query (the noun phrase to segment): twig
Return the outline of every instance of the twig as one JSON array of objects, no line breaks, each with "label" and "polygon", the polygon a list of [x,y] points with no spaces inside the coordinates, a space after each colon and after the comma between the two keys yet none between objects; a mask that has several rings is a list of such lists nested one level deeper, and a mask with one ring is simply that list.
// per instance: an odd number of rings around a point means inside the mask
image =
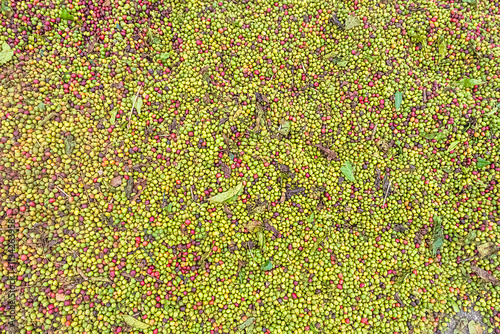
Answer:
[{"label": "twig", "polygon": [[386,193],[384,197],[384,199],[382,207],[384,207],[386,199],[390,190],[391,182],[390,180],[389,183]]},{"label": "twig", "polygon": [[133,102],[132,108],[131,108],[129,116],[129,120],[127,128],[127,131],[129,131],[131,120],[132,112],[135,106],[135,104],[138,98],[138,95],[142,87],[140,85],[138,89],[138,90],[135,96],[135,98]]},{"label": "twig", "polygon": [[471,257],[460,261],[460,263],[468,262],[469,261],[475,258],[476,257]]},{"label": "twig", "polygon": [[37,143],[39,146],[40,147],[42,147],[43,149],[43,147],[39,142],[35,136],[35,139]]},{"label": "twig", "polygon": [[55,187],[67,197],[69,198],[70,196],[67,194],[61,189],[57,186]]}]

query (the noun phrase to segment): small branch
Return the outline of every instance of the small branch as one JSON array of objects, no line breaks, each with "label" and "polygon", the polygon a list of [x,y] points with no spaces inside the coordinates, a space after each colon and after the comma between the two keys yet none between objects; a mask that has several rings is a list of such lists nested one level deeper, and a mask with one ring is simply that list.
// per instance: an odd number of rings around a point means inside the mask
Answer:
[{"label": "small branch", "polygon": [[305,74],[307,75],[307,73],[303,64],[301,62],[301,66]]},{"label": "small branch", "polygon": [[57,186],[55,187],[67,197],[69,198],[70,196],[67,194],[61,189]]}]

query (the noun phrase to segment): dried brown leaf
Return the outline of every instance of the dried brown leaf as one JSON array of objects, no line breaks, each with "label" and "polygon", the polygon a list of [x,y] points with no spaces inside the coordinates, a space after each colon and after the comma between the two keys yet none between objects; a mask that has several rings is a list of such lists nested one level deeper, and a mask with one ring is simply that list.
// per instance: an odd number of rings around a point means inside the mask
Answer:
[{"label": "dried brown leaf", "polygon": [[121,185],[122,181],[122,176],[118,176],[114,178],[110,181],[110,185],[114,187],[117,187]]},{"label": "dried brown leaf", "polygon": [[201,68],[200,73],[203,75],[209,68],[209,66],[204,66],[206,67]]},{"label": "dried brown leaf", "polygon": [[380,142],[379,140],[378,146],[379,150],[383,152],[385,155],[389,150],[391,146],[390,145],[390,144],[383,140],[381,140]]},{"label": "dried brown leaf", "polygon": [[228,208],[227,204],[224,204],[223,211],[227,214],[229,215],[233,215],[232,211]]},{"label": "dried brown leaf", "polygon": [[[135,182],[134,183],[133,187],[135,195],[134,196],[131,200],[134,201],[136,201],[144,190],[145,190],[147,184],[147,180],[145,178],[143,179],[139,179]],[[141,186],[141,189],[139,189],[139,186]]]},{"label": "dried brown leaf", "polygon": [[401,299],[398,292],[396,292],[394,297],[397,302],[400,303],[400,304],[403,308],[405,305]]},{"label": "dried brown leaf", "polygon": [[76,270],[79,275],[85,280],[88,280],[88,278],[85,274],[81,269],[77,267]]},{"label": "dried brown leaf", "polygon": [[500,280],[498,279],[487,271],[483,269],[476,266],[471,266],[471,269],[480,277],[487,282],[496,285],[500,284]]},{"label": "dried brown leaf", "polygon": [[328,161],[330,161],[336,159],[337,156],[335,152],[325,147],[320,144],[318,144],[313,146],[317,147],[322,153],[323,153]]},{"label": "dried brown leaf", "polygon": [[238,260],[238,267],[237,272],[239,273],[241,269],[247,265],[247,262],[242,260]]},{"label": "dried brown leaf", "polygon": [[490,242],[482,244],[478,246],[477,245],[477,249],[481,258],[483,258],[494,254],[498,252],[499,249],[498,248],[494,242]]},{"label": "dried brown leaf", "polygon": [[286,200],[286,190],[283,190],[281,196],[279,203],[281,204],[285,202]]},{"label": "dried brown leaf", "polygon": [[206,104],[209,104],[211,100],[209,94],[207,94],[209,93],[205,94],[203,98],[203,102]]},{"label": "dried brown leaf", "polygon": [[221,170],[224,174],[225,177],[230,177],[232,171],[230,167],[222,162],[221,161],[219,166]]},{"label": "dried brown leaf", "polygon": [[483,332],[481,325],[473,320],[469,322],[468,325],[469,334],[482,334]]},{"label": "dried brown leaf", "polygon": [[399,233],[403,232],[408,229],[402,224],[396,224],[393,229],[395,232]]},{"label": "dried brown leaf", "polygon": [[132,279],[133,277],[129,274],[125,272],[121,272],[123,273],[121,275],[127,278],[128,278]]},{"label": "dried brown leaf", "polygon": [[250,221],[244,226],[248,231],[252,232],[253,231],[261,225],[263,223],[260,221]]}]

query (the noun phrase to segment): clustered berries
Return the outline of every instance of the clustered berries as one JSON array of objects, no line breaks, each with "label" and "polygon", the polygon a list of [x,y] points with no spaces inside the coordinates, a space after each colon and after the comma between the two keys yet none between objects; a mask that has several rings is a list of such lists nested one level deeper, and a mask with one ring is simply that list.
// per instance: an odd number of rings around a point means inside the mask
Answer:
[{"label": "clustered berries", "polygon": [[248,333],[444,333],[449,317],[470,308],[481,313],[483,332],[500,333],[499,190],[500,8],[497,0],[399,2],[383,0],[323,1],[260,1],[236,0],[215,2],[150,0],[2,0],[0,14],[0,193],[2,271],[0,277],[0,331],[26,333]]}]

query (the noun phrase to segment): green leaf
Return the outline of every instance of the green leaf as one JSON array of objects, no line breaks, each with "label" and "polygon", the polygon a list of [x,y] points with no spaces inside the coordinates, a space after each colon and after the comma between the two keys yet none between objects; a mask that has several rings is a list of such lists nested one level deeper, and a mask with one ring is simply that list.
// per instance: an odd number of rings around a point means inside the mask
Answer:
[{"label": "green leaf", "polygon": [[257,233],[258,237],[259,247],[263,250],[264,250],[266,245],[265,244],[265,238],[263,233],[260,229]]},{"label": "green leaf", "polygon": [[[135,96],[131,98],[132,100],[132,104],[133,104],[137,111],[139,114],[141,111],[141,109],[143,105],[143,101],[142,97],[137,97],[137,100],[135,100],[135,97]],[[135,106],[134,104],[134,100],[135,102]]]},{"label": "green leaf", "polygon": [[461,141],[456,140],[458,141],[454,141],[451,143],[450,144],[448,148],[448,152],[452,151],[453,150],[457,147],[460,142]]},{"label": "green leaf", "polygon": [[448,300],[454,311],[454,312],[458,313],[460,310],[457,303],[452,299],[451,298],[449,299]]},{"label": "green leaf", "polygon": [[465,242],[466,244],[470,244],[470,243],[474,242],[475,238],[476,238],[477,232],[478,231],[474,230],[468,233],[466,239],[465,237]]},{"label": "green leaf", "polygon": [[243,183],[239,183],[238,185],[232,188],[225,192],[216,195],[210,198],[209,201],[213,203],[222,203],[229,199],[238,194],[243,187]]},{"label": "green leaf", "polygon": [[427,139],[431,140],[435,138],[436,134],[437,133],[424,133],[422,136]]},{"label": "green leaf", "polygon": [[471,4],[477,4],[477,1],[475,0],[462,0],[463,2]]},{"label": "green leaf", "polygon": [[471,88],[477,85],[483,84],[484,83],[480,80],[472,79],[463,79],[456,83],[464,88]]},{"label": "green leaf", "polygon": [[366,55],[365,58],[371,63],[373,63],[374,62],[376,58],[375,57],[370,55]]},{"label": "green leaf", "polygon": [[476,164],[478,168],[482,168],[490,164],[491,162],[488,161],[482,158],[480,158],[478,159]]},{"label": "green leaf", "polygon": [[243,192],[243,188],[241,188],[238,192],[238,193],[228,199],[225,203],[231,204],[232,203],[236,201],[239,195],[240,196]]},{"label": "green leaf", "polygon": [[128,315],[122,315],[124,321],[129,325],[134,328],[141,329],[146,329],[150,327],[150,325],[142,322]]},{"label": "green leaf", "polygon": [[165,52],[161,53],[159,57],[162,62],[166,62],[170,57],[170,53],[168,52]]},{"label": "green leaf", "polygon": [[327,59],[337,56],[338,52],[336,51],[331,51],[333,52],[329,52],[329,53],[324,55],[323,58],[323,59]]},{"label": "green leaf", "polygon": [[318,250],[320,244],[326,239],[326,234],[325,236],[321,238],[317,238],[316,242],[314,243],[312,249],[310,250],[314,251]]},{"label": "green leaf", "polygon": [[2,0],[1,3],[1,9],[0,9],[2,12],[6,12],[6,13],[11,11],[10,2],[11,1],[6,0]]},{"label": "green leaf", "polygon": [[123,41],[124,38],[123,37],[121,34],[122,33],[116,32],[113,36],[116,40],[121,41]]},{"label": "green leaf", "polygon": [[169,203],[166,208],[167,212],[172,212],[173,203]]},{"label": "green leaf", "polygon": [[55,112],[53,112],[49,114],[40,122],[40,126],[42,126],[47,122],[49,121],[56,116],[57,116],[57,113]]},{"label": "green leaf", "polygon": [[483,331],[482,330],[481,325],[473,320],[469,322],[468,326],[469,334],[482,334]]},{"label": "green leaf", "polygon": [[127,198],[130,199],[130,198],[132,191],[134,182],[132,177],[129,177],[128,181],[127,179],[127,183],[124,190]]},{"label": "green leaf", "polygon": [[239,196],[235,195],[231,197],[225,201],[225,203],[230,204],[234,203],[237,199],[237,197]]},{"label": "green leaf", "polygon": [[448,134],[448,131],[444,131],[442,132],[424,133],[422,136],[427,139],[431,140],[434,139],[437,141],[439,141],[445,139]]},{"label": "green leaf", "polygon": [[498,110],[500,107],[500,103],[498,104],[494,107],[493,107],[491,111],[484,116],[491,116],[495,114]]},{"label": "green leaf", "polygon": [[422,49],[424,49],[425,48],[427,43],[426,42],[426,35],[422,34],[419,34],[415,33],[411,35],[410,36],[410,40],[415,44],[419,43],[420,41]]},{"label": "green leaf", "polygon": [[445,57],[447,52],[446,51],[446,47],[445,43],[441,43],[439,46],[439,54],[441,57]]},{"label": "green leaf", "polygon": [[290,130],[291,125],[290,121],[284,121],[280,126],[278,130],[278,133],[283,134],[281,135],[287,136]]},{"label": "green leaf", "polygon": [[342,167],[341,168],[342,173],[346,176],[347,179],[353,182],[356,182],[354,175],[354,169],[350,161],[346,161]]},{"label": "green leaf", "polygon": [[117,111],[119,110],[115,109],[111,111],[111,124],[114,124],[116,121]]},{"label": "green leaf", "polygon": [[255,317],[251,317],[249,318],[244,322],[238,326],[239,330],[242,330],[248,327],[254,323],[255,319]]},{"label": "green leaf", "polygon": [[65,151],[66,155],[70,156],[73,150],[76,145],[76,141],[75,143],[74,138],[72,135],[68,135],[64,140],[65,146]]},{"label": "green leaf", "polygon": [[65,20],[69,20],[73,21],[75,19],[73,15],[69,13],[67,9],[65,8],[63,8],[61,9],[60,18]]},{"label": "green leaf", "polygon": [[402,102],[403,99],[402,94],[399,90],[397,93],[396,91],[395,98],[395,103],[396,111],[398,111],[400,109]]},{"label": "green leaf", "polygon": [[352,15],[348,15],[345,22],[345,29],[347,30],[352,29],[360,25],[361,23],[361,21],[356,17]]},{"label": "green leaf", "polygon": [[209,256],[210,256],[211,252],[211,250],[208,251],[201,256],[200,263],[204,263]]},{"label": "green leaf", "polygon": [[243,283],[244,271],[245,270],[241,269],[238,276],[239,278],[240,285],[244,284]]},{"label": "green leaf", "polygon": [[443,132],[438,132],[435,137],[436,141],[440,141],[444,139],[445,139],[448,134],[448,131],[441,131]]},{"label": "green leaf", "polygon": [[10,46],[5,42],[2,45],[2,50],[0,53],[0,66],[6,63],[12,59],[14,53]]},{"label": "green leaf", "polygon": [[464,332],[468,325],[468,322],[466,318],[462,318],[458,323],[455,328],[454,333],[455,334],[461,334]]},{"label": "green leaf", "polygon": [[435,224],[433,234],[432,253],[434,257],[436,255],[438,250],[443,246],[444,242],[444,238],[441,219],[439,216],[435,216],[434,220]]},{"label": "green leaf", "polygon": [[347,66],[348,62],[349,61],[342,60],[344,61],[337,62],[337,65],[343,67]]},{"label": "green leaf", "polygon": [[307,222],[311,223],[313,222],[315,217],[314,213],[310,213],[312,214],[306,219],[307,221]]},{"label": "green leaf", "polygon": [[261,270],[266,271],[268,271],[272,269],[273,268],[272,263],[270,260],[266,260],[266,262],[261,266]]}]

